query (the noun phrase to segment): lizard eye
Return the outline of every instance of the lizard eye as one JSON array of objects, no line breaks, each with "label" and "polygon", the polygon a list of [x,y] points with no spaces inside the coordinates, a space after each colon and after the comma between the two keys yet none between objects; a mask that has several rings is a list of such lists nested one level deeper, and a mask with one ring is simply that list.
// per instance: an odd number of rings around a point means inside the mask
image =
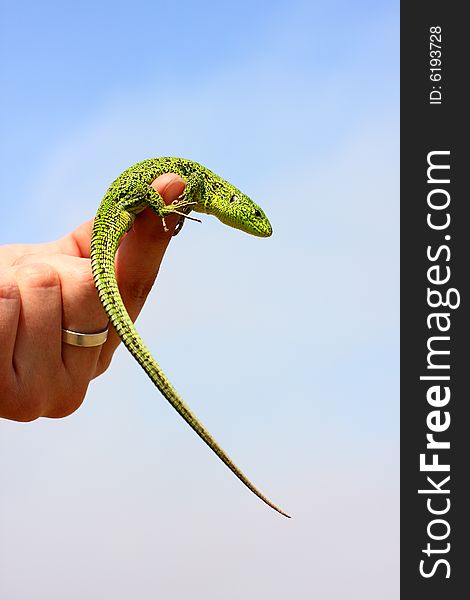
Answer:
[{"label": "lizard eye", "polygon": [[238,201],[239,199],[237,195],[233,195],[230,200],[231,203]]},{"label": "lizard eye", "polygon": [[261,214],[259,210],[257,208],[254,213],[255,217],[261,217]]}]

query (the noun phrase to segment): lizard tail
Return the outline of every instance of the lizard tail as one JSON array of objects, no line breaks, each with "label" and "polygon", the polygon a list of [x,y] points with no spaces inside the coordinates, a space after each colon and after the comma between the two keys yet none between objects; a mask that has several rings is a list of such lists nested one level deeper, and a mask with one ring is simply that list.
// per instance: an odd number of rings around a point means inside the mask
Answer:
[{"label": "lizard tail", "polygon": [[269,506],[283,516],[290,518],[290,516],[261,493],[241,470],[235,464],[187,406],[173,387],[137,332],[132,321],[129,316],[121,298],[116,280],[114,262],[116,252],[122,238],[133,223],[134,217],[126,211],[121,211],[112,217],[106,211],[106,216],[101,216],[99,212],[94,223],[91,244],[91,261],[94,281],[104,308],[111,322],[122,341],[162,394],[188,424],[220,459],[248,489]]}]

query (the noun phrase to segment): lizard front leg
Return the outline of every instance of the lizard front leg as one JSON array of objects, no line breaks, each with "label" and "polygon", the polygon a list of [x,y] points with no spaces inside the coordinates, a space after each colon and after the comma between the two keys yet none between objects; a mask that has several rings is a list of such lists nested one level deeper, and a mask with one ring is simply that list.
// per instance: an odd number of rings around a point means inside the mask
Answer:
[{"label": "lizard front leg", "polygon": [[[146,202],[158,216],[162,218],[164,230],[168,231],[165,219],[166,215],[177,214],[186,217],[188,212],[191,210],[191,206],[197,203],[200,196],[202,184],[199,177],[192,175],[186,181],[185,191],[175,200],[169,205],[165,205],[162,196],[149,184],[146,195]],[[178,227],[177,232],[178,233],[182,227]]]},{"label": "lizard front leg", "polygon": [[194,173],[185,180],[185,191],[172,203],[182,203],[179,207],[183,207],[183,211],[176,213],[182,215],[174,231],[173,236],[176,236],[181,230],[186,219],[194,220],[201,223],[200,219],[188,216],[191,211],[193,206],[201,202],[204,194],[204,186],[201,178],[198,174]]}]

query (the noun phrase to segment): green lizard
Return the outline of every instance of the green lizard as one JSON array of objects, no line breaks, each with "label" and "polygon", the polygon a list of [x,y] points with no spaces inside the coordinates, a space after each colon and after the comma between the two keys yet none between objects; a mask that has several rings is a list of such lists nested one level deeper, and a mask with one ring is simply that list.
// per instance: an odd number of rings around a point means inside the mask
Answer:
[{"label": "green lizard", "polygon": [[[225,224],[259,237],[269,237],[272,233],[271,225],[261,208],[235,187],[201,165],[186,159],[166,157],[146,160],[127,169],[111,184],[102,201],[94,221],[91,242],[91,261],[94,281],[104,308],[117,333],[125,345],[163,395],[192,428],[238,478],[258,497],[275,510],[285,516],[290,517],[265,497],[238,468],[186,405],[175,390],[139,336],[124,306],[118,288],[114,269],[115,255],[122,238],[131,227],[138,213],[150,206],[160,218],[166,231],[165,217],[170,214],[179,214],[182,224],[191,210],[214,215]],[[184,179],[186,185],[183,194],[171,204],[166,206],[160,194],[149,184],[162,173],[177,173]],[[182,225],[178,225],[175,234],[180,230]]]}]

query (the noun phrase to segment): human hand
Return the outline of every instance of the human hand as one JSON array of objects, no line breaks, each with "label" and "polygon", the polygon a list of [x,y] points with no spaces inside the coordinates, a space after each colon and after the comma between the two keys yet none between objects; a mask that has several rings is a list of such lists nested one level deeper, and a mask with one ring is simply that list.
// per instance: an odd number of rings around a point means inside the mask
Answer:
[{"label": "human hand", "polygon": [[[93,220],[89,220],[63,238],[54,242],[41,244],[19,244],[0,247],[0,417],[20,421],[30,421],[42,416],[54,418],[67,416],[76,410],[83,401],[90,381],[106,370],[120,341],[111,325],[106,343],[97,347],[77,347],[62,343],[62,328],[89,333],[105,330],[108,321],[94,285],[90,262],[90,240]],[[178,219],[176,215],[167,216],[166,221],[169,231],[164,233],[161,219],[147,208],[137,218],[133,227],[124,238],[117,253],[116,274],[121,296],[131,318],[136,319],[153,284],[166,249]],[[163,197],[166,205],[176,199],[184,190],[184,181],[176,174],[163,174],[151,184]]]}]

